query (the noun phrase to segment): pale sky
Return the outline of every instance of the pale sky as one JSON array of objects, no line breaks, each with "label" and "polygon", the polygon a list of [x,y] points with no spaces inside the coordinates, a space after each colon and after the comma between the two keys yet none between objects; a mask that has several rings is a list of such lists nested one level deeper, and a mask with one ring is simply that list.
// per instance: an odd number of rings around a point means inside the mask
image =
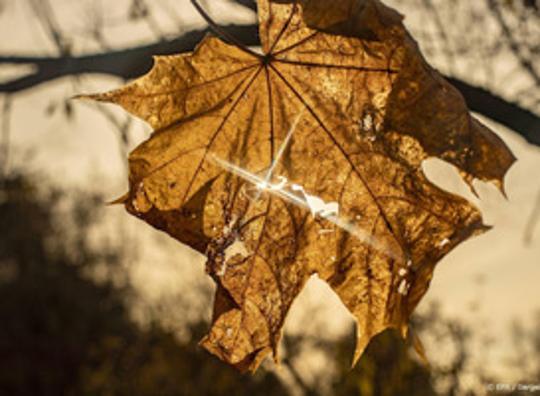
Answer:
[{"label": "pale sky", "polygon": [[[534,311],[540,309],[540,226],[530,247],[525,245],[523,238],[526,223],[533,209],[533,204],[540,189],[540,149],[527,144],[517,135],[500,126],[483,120],[504,139],[519,160],[510,171],[505,182],[509,200],[505,200],[493,186],[479,183],[480,200],[474,197],[453,169],[437,160],[430,160],[426,167],[427,174],[442,187],[465,196],[481,208],[487,223],[495,227],[491,232],[461,244],[438,265],[430,290],[418,309],[423,310],[433,301],[439,301],[447,315],[472,323],[477,339],[487,334],[497,337],[498,342],[491,353],[494,368],[499,369],[496,357],[508,355],[510,342],[509,324],[514,318],[527,322]],[[21,165],[42,172],[58,183],[103,191],[110,199],[120,195],[127,189],[124,174],[125,158],[119,158],[117,140],[107,121],[87,104],[75,103],[75,119],[69,122],[60,111],[49,117],[45,111],[54,100],[60,103],[77,92],[69,81],[57,81],[13,97],[13,110],[11,123],[14,166]],[[130,217],[113,207],[110,211],[112,218],[125,218],[131,232],[148,238],[142,258],[132,265],[132,278],[143,295],[151,302],[167,295],[175,296],[185,290],[185,283],[209,282],[204,273],[203,258],[152,231],[149,226]],[[302,323],[305,313],[309,312],[314,329],[338,334],[343,331],[350,318],[341,304],[326,286],[314,279],[294,305],[286,326],[289,331],[307,331]],[[0,53],[47,54],[55,50],[22,0],[11,0],[0,17]],[[156,1],[156,18],[166,33],[182,30],[177,24],[181,21],[188,27],[203,24],[190,7],[188,0],[178,0],[186,6],[180,8],[177,1]],[[68,31],[82,31],[92,18],[89,5],[95,1],[52,0],[58,19]],[[130,26],[121,24],[105,32],[112,47],[120,47],[151,40],[152,31],[140,23]],[[86,92],[114,88],[120,83],[117,79],[92,76],[82,79]],[[121,20],[125,1],[104,1],[108,21]],[[149,129],[137,121],[131,135],[135,143],[143,141]],[[75,41],[75,53],[94,51],[98,48],[88,40]],[[233,21],[247,22],[251,14],[238,8]],[[233,15],[214,5],[213,15]],[[17,71],[0,68],[0,78]],[[436,345],[428,345],[428,354],[437,354]],[[167,7],[178,10],[178,16],[172,17]],[[119,118],[126,117],[122,111],[112,109]],[[503,61],[499,61],[501,70],[509,68]],[[479,303],[476,311],[468,309],[474,303]]]}]

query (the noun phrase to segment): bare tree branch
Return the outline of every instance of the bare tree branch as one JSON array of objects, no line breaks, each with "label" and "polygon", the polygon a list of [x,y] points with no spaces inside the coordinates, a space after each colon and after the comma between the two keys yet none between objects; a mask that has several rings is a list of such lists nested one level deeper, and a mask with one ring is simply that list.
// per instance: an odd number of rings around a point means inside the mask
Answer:
[{"label": "bare tree branch", "polygon": [[519,106],[518,104],[507,101],[500,97],[483,88],[473,86],[462,80],[451,77],[447,77],[450,83],[456,87],[462,94],[465,98],[470,109],[487,117],[505,126],[525,138],[529,143],[540,146],[540,117],[532,112]]},{"label": "bare tree branch", "polygon": [[[204,29],[191,31],[172,40],[159,42],[148,45],[121,50],[75,57],[70,56],[48,57],[0,56],[0,64],[24,64],[31,65],[37,68],[35,73],[4,83],[0,83],[0,93],[16,93],[62,77],[86,74],[102,74],[111,75],[127,79],[135,78],[147,72],[153,66],[152,55],[166,55],[183,52],[192,51],[210,30]],[[252,39],[245,45],[256,45],[258,41],[258,32],[255,25],[229,25],[224,28],[237,37],[244,37]]]},{"label": "bare tree branch", "polygon": [[[192,51],[205,35],[209,33],[208,29],[201,29],[188,32],[172,40],[154,43],[149,45],[97,54],[93,54],[76,57],[72,56],[48,57],[0,56],[0,64],[25,64],[34,66],[37,70],[32,74],[0,84],[0,93],[17,93],[59,78],[87,74],[103,74],[116,76],[125,79],[135,78],[147,72],[152,66],[152,55],[166,55],[183,52]],[[450,77],[449,81],[461,91],[471,109],[505,126],[519,134],[532,144],[540,146],[540,117],[532,112],[502,98],[482,88],[473,86],[462,80]],[[230,25],[222,27],[232,35],[241,39],[244,44],[248,46],[259,45],[258,30],[255,25]]]}]

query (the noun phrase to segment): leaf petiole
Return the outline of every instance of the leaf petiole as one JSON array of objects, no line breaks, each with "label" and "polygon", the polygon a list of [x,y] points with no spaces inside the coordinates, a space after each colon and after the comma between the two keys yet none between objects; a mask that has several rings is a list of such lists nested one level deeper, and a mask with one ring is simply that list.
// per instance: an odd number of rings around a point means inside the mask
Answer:
[{"label": "leaf petiole", "polygon": [[212,30],[221,38],[227,41],[243,51],[262,60],[264,57],[260,54],[254,51],[247,47],[242,43],[219,26],[202,7],[197,0],[191,0],[192,4],[201,16],[207,23]]}]

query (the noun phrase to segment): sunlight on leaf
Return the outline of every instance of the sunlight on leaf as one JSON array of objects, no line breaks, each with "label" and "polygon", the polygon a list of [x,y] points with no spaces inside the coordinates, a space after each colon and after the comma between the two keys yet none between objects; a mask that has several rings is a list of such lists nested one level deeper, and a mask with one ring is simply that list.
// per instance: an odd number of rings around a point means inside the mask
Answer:
[{"label": "sunlight on leaf", "polygon": [[157,57],[152,72],[123,88],[89,98],[115,103],[148,122],[156,131],[130,155],[130,190],[124,202],[128,211],[208,256],[207,271],[217,284],[212,328],[201,343],[209,351],[240,370],[255,370],[269,353],[276,357],[282,327],[289,308],[313,273],[329,284],[357,321],[356,363],[372,337],[388,328],[396,328],[406,337],[409,317],[427,290],[437,262],[459,243],[486,230],[478,210],[466,200],[432,185],[422,170],[422,161],[435,156],[455,166],[469,185],[475,178],[503,185],[503,177],[515,159],[502,140],[469,115],[462,96],[423,60],[416,44],[402,25],[402,16],[377,0],[345,0],[329,5],[327,0],[280,1],[258,0],[259,20],[263,56],[208,35],[191,54]]}]

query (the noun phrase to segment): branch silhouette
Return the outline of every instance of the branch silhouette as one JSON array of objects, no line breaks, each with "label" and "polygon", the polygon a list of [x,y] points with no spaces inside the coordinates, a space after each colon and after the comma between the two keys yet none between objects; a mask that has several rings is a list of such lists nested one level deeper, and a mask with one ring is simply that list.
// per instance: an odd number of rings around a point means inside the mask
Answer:
[{"label": "branch silhouette", "polygon": [[[198,29],[183,34],[173,39],[130,48],[80,56],[62,55],[50,57],[22,56],[0,56],[0,64],[15,64],[32,66],[35,70],[31,74],[9,81],[0,84],[0,93],[11,94],[21,92],[60,78],[88,74],[101,74],[110,75],[125,79],[132,79],[144,74],[150,70],[153,64],[152,55],[168,55],[183,52],[192,51],[205,35],[210,33],[210,29]],[[530,143],[540,146],[540,116],[483,88],[475,86],[454,77],[446,77],[463,94],[471,110],[479,113],[507,127],[520,135]],[[243,25],[231,24],[220,26],[225,30],[242,41],[246,46],[254,46],[259,45],[258,29],[256,25]],[[251,3],[246,0],[246,5]]]}]

